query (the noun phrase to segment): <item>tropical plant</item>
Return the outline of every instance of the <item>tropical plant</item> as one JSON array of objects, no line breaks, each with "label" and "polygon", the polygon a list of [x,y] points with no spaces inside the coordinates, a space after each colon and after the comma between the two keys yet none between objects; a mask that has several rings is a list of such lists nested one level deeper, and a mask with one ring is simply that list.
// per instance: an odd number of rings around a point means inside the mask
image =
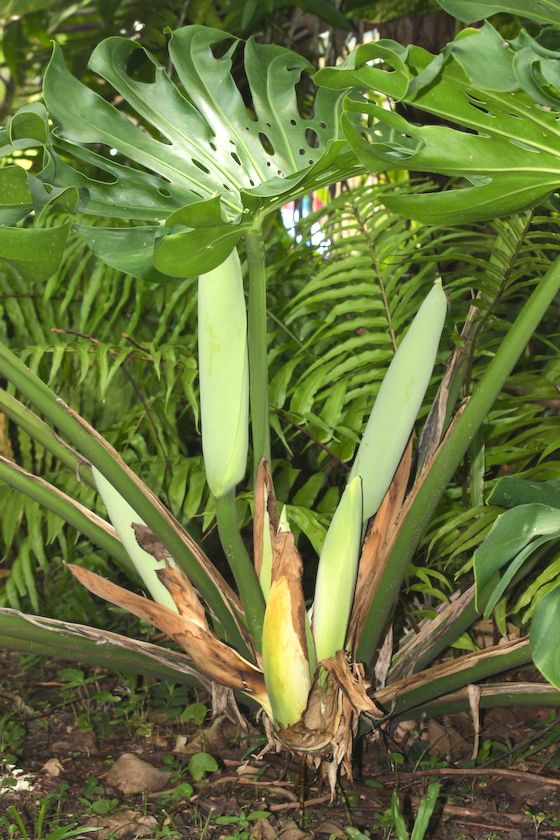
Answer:
[{"label": "tropical plant", "polygon": [[[386,633],[407,567],[443,493],[526,346],[560,289],[560,265],[558,261],[537,281],[482,374],[469,400],[455,412],[457,385],[462,379],[464,348],[458,346],[422,435],[418,468],[413,471],[411,433],[430,380],[447,306],[440,282],[435,283],[399,345],[380,387],[348,480],[321,549],[311,616],[305,610],[301,561],[286,513],[277,509],[269,466],[267,339],[262,232],[265,218],[287,199],[360,170],[336,128],[340,94],[318,94],[313,119],[304,120],[295,106],[294,81],[307,64],[281,49],[248,43],[244,61],[256,115],[251,119],[229,72],[233,47],[223,33],[191,26],[174,34],[170,46],[176,69],[191,99],[184,98],[151,56],[132,73],[130,57],[141,49],[137,43],[113,38],[97,47],[92,64],[150,124],[146,130],[69,76],[57,49],[45,79],[45,98],[56,127],[53,134],[34,137],[47,156],[41,178],[80,192],[80,213],[116,217],[116,228],[82,224],[79,229],[94,251],[112,266],[160,282],[179,275],[199,274],[198,331],[203,452],[208,483],[215,502],[220,540],[236,584],[235,593],[197,543],[107,442],[6,348],[0,348],[0,372],[47,422],[17,404],[31,435],[100,491],[113,525],[92,514],[39,478],[4,460],[5,478],[74,524],[125,566],[133,565],[154,600],[142,598],[77,565],[71,571],[91,591],[157,626],[186,651],[182,654],[90,628],[0,611],[0,637],[5,644],[48,652],[61,643],[78,658],[100,662],[97,643],[103,641],[103,662],[223,688],[213,694],[220,707],[235,715],[233,691],[263,707],[270,744],[305,755],[325,770],[332,787],[340,765],[349,774],[351,743],[361,714],[376,722],[415,710],[469,683],[531,660],[530,644],[524,638],[431,666],[441,651],[460,636],[478,614],[471,590],[450,603],[412,639],[406,637],[391,661],[392,635]],[[252,560],[238,530],[236,492],[247,466],[249,401],[253,433],[254,487],[253,556]],[[244,235],[248,254],[248,315],[236,246]],[[372,663],[378,650],[375,691],[369,696],[362,663]],[[117,152],[111,160],[88,147],[99,142]],[[508,697],[525,696],[535,689],[508,684]],[[395,73],[392,83],[397,94],[407,74]],[[47,127],[46,114],[36,109],[33,115]],[[80,161],[85,173],[70,166],[69,158]]]},{"label": "tropical plant", "polygon": [[[388,204],[404,215],[434,223],[457,223],[493,218],[538,204],[557,189],[560,183],[558,126],[555,112],[560,101],[558,70],[560,53],[553,48],[553,30],[545,26],[536,38],[521,30],[517,38],[506,42],[488,21],[481,29],[464,29],[436,56],[417,46],[404,47],[390,40],[360,46],[339,66],[318,71],[316,82],[335,90],[354,89],[345,99],[342,126],[349,143],[366,167],[374,171],[390,166],[420,172],[443,174],[459,180],[458,186],[428,194],[389,197]],[[530,0],[511,3],[483,4],[466,0],[442,0],[441,5],[452,13],[471,20],[500,11],[510,11],[556,28],[560,23],[558,4],[535,4]],[[379,93],[449,123],[418,126],[401,113],[381,107],[374,96],[363,95],[360,91]]]}]

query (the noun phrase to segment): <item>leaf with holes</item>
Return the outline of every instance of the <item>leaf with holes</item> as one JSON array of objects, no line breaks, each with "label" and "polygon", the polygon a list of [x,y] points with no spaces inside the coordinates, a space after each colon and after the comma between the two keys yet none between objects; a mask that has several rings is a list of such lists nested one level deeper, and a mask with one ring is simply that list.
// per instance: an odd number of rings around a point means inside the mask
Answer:
[{"label": "leaf with holes", "polygon": [[[359,165],[338,133],[340,92],[320,90],[315,98],[312,116],[302,116],[298,107],[297,84],[313,69],[306,59],[284,48],[248,41],[244,48],[244,64],[252,108],[248,108],[232,73],[232,64],[239,61],[240,43],[225,32],[194,25],[173,32],[168,49],[179,82],[175,84],[164,67],[135,41],[119,37],[108,38],[96,47],[88,65],[118,92],[122,104],[118,109],[73,77],[67,69],[60,48],[56,46],[44,80],[44,97],[55,127],[44,178],[58,184],[78,186],[82,198],[78,209],[88,215],[114,218],[117,224],[111,229],[81,226],[81,231],[101,259],[134,275],[156,280],[205,272],[224,260],[244,231],[267,213],[310,188],[359,170]],[[123,227],[119,220],[132,220],[140,227]]]},{"label": "leaf with holes", "polygon": [[[17,270],[23,280],[46,280],[56,272],[60,264],[70,227],[70,216],[77,199],[77,191],[63,187],[47,190],[39,180],[21,166],[4,162],[0,169],[0,261],[7,263]],[[8,158],[12,160],[26,149],[43,146],[48,136],[46,111],[38,102],[23,107],[14,114],[7,127],[0,129],[0,158]],[[18,225],[33,213],[32,224]]]},{"label": "leaf with holes", "polygon": [[[464,180],[458,188],[418,195],[397,195],[387,200],[388,206],[404,215],[431,223],[463,223],[495,218],[539,203],[560,186],[560,130],[557,113],[542,108],[526,91],[512,88],[520,84],[520,74],[511,74],[501,39],[489,25],[477,33],[465,30],[437,57],[419,47],[411,46],[405,53],[400,45],[384,41],[384,51],[393,52],[393,59],[383,59],[392,72],[375,67],[375,78],[367,70],[367,52],[345,62],[353,68],[336,70],[327,67],[314,77],[319,84],[340,89],[346,77],[347,87],[355,89],[346,97],[342,125],[348,141],[364,165],[373,170],[398,167],[414,171],[442,174]],[[377,92],[392,97],[453,125],[418,125],[360,95],[359,90]],[[476,66],[475,55],[480,53],[479,45],[484,48],[484,75],[488,82],[481,87],[482,75],[478,65],[475,80],[467,73]],[[405,93],[395,95],[396,79],[408,79]]]}]

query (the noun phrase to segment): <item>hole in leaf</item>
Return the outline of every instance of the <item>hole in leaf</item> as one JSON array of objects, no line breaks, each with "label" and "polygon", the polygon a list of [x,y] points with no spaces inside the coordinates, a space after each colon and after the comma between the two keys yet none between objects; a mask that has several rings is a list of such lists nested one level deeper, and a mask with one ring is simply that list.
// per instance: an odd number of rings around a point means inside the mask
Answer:
[{"label": "hole in leaf", "polygon": [[304,148],[300,148],[299,150],[299,154],[302,155],[306,154],[305,153],[305,149]]},{"label": "hole in leaf", "polygon": [[252,187],[256,186],[255,185],[255,181],[254,183],[253,179],[249,179],[249,182]]},{"label": "hole in leaf", "polygon": [[126,72],[134,81],[146,84],[153,84],[155,81],[155,66],[143,49],[137,48],[132,51],[126,63]]},{"label": "hole in leaf", "polygon": [[222,185],[226,190],[231,191],[233,191],[232,190],[231,186],[225,183],[222,184]]},{"label": "hole in leaf", "polygon": [[471,106],[472,107],[486,115],[492,117],[496,116],[490,112],[487,108],[474,102],[470,102]]},{"label": "hole in leaf", "polygon": [[[101,167],[97,167],[95,170],[95,180],[99,181],[103,183],[115,184],[118,182],[118,178],[112,173],[108,171]],[[98,147],[94,147],[94,151],[99,152],[102,150]]]},{"label": "hole in leaf", "polygon": [[231,152],[231,156],[234,161],[237,165],[241,166],[241,162],[236,152]]},{"label": "hole in leaf", "polygon": [[295,85],[296,99],[298,103],[298,109],[301,116],[310,116],[310,112],[312,111],[315,87],[311,77],[308,73],[304,71]]},{"label": "hole in leaf", "polygon": [[509,142],[529,152],[540,154],[540,149],[534,147],[518,139],[509,137]]},{"label": "hole in leaf", "polygon": [[166,198],[170,198],[172,194],[169,190],[162,188],[158,188],[158,191],[160,195]]},{"label": "hole in leaf", "polygon": [[150,125],[138,125],[139,130],[149,135],[162,144],[171,146],[173,144],[171,140],[154,127]]},{"label": "hole in leaf", "polygon": [[268,137],[263,132],[259,132],[259,139],[263,148],[267,154],[272,155],[274,154],[274,149]]},{"label": "hole in leaf", "polygon": [[292,126],[296,126],[297,124],[296,120],[292,118],[290,121],[290,123]]},{"label": "hole in leaf", "polygon": [[209,141],[209,144],[211,148],[213,151],[217,151],[217,146],[211,141]]},{"label": "hole in leaf", "polygon": [[305,137],[308,144],[311,148],[318,148],[319,144],[319,138],[317,132],[311,128],[307,128],[305,132]]},{"label": "hole in leaf", "polygon": [[227,52],[234,42],[236,40],[232,38],[227,39],[218,41],[210,45],[210,49],[215,59],[221,59]]},{"label": "hole in leaf", "polygon": [[210,174],[210,170],[203,164],[197,160],[196,159],[192,159],[192,163],[203,172],[206,174]]},{"label": "hole in leaf", "polygon": [[326,129],[327,127],[326,123],[323,121],[321,121],[320,124],[320,128],[322,129]]}]

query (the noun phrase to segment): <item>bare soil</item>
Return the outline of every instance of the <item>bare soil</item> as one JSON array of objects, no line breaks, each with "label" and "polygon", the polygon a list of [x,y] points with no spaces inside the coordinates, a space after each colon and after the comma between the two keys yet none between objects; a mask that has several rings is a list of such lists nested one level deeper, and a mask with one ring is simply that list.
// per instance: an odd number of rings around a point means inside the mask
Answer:
[{"label": "bare soil", "polygon": [[[387,815],[392,792],[397,789],[409,826],[429,782],[439,780],[442,792],[425,840],[523,840],[560,837],[560,714],[536,708],[493,709],[483,714],[478,757],[473,760],[473,725],[468,713],[406,725],[362,739],[356,760],[354,782],[344,780],[332,804],[327,790],[284,756],[268,753],[256,759],[264,744],[257,728],[244,738],[230,725],[204,720],[206,698],[160,684],[145,684],[141,679],[120,677],[98,670],[70,666],[62,661],[47,662],[0,650],[0,839],[24,838],[16,818],[25,826],[29,840],[56,840],[66,840],[62,829],[83,828],[77,837],[111,840],[118,838],[170,838],[262,840],[347,837],[346,828],[351,825],[375,839],[394,837]],[[169,774],[163,790],[126,795],[107,781],[107,775],[118,756],[130,752]],[[197,781],[192,776],[191,754],[211,752],[219,767]]]}]

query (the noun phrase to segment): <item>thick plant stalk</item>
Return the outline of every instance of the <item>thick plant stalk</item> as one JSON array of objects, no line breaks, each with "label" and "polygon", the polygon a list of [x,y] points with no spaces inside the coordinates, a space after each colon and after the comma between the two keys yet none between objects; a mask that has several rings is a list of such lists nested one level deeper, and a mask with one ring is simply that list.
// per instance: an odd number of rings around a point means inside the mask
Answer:
[{"label": "thick plant stalk", "polygon": [[235,578],[248,625],[254,644],[260,649],[264,611],[264,600],[257,576],[239,532],[236,507],[235,487],[243,478],[246,470],[248,449],[248,434],[249,384],[247,350],[247,322],[241,265],[235,248],[222,264],[199,277],[198,292],[198,347],[202,441],[204,463],[207,481],[216,503],[216,515],[221,543]]},{"label": "thick plant stalk", "polygon": [[335,656],[338,651],[344,649],[357,576],[360,551],[362,524],[362,479],[357,475],[348,483],[337,507],[325,538],[319,561],[313,606],[313,635],[315,642],[317,659],[321,661]]},{"label": "thick plant stalk", "polygon": [[87,626],[34,615],[28,615],[12,609],[0,608],[0,647],[53,658],[58,657],[97,667],[109,668],[121,673],[137,674],[193,687],[203,685],[210,693],[213,685],[205,676],[193,668],[192,663],[184,653],[146,642],[132,639],[116,633]]},{"label": "thick plant stalk", "polygon": [[141,547],[138,542],[133,528],[135,524],[145,525],[125,499],[119,494],[105,477],[94,467],[93,474],[97,489],[102,499],[111,521],[124,547],[144,585],[154,600],[176,612],[177,608],[168,590],[157,576],[156,571],[165,567],[166,561],[159,561]]},{"label": "thick plant stalk", "polygon": [[261,231],[250,231],[245,236],[248,271],[248,339],[250,382],[250,400],[254,474],[255,479],[260,461],[264,458],[270,465],[271,461],[268,391],[266,280],[264,246]]},{"label": "thick plant stalk", "polygon": [[357,651],[359,661],[370,662],[375,653],[395,602],[406,570],[443,493],[465,454],[475,434],[483,422],[531,337],[560,289],[560,258],[558,258],[533,291],[496,352],[459,419],[438,451],[417,495],[395,538],[385,573],[379,584],[367,617]]},{"label": "thick plant stalk", "polygon": [[306,627],[306,616],[302,585],[302,561],[289,528],[281,525],[275,538],[272,571],[272,580],[266,608],[263,632],[263,663],[264,677],[275,723],[283,727],[295,724],[299,721],[307,705],[311,684],[311,678]]},{"label": "thick plant stalk", "polygon": [[248,415],[249,385],[247,350],[247,321],[241,267],[236,249],[215,269],[200,275],[198,286],[198,350],[202,443],[205,471],[208,485],[214,497],[219,498],[228,494],[242,481],[246,471],[248,448]]},{"label": "thick plant stalk", "polygon": [[234,576],[244,610],[252,640],[258,651],[261,647],[262,629],[263,624],[265,603],[262,589],[239,530],[235,494],[233,490],[225,495],[215,499],[217,524],[221,543]]},{"label": "thick plant stalk", "polygon": [[390,709],[391,715],[399,715],[408,710],[431,701],[440,696],[462,688],[467,685],[526,664],[531,661],[531,646],[528,639],[522,638],[464,655],[452,660],[446,660],[422,672],[390,684],[374,693],[373,700],[384,708]]},{"label": "thick plant stalk", "polygon": [[377,511],[390,485],[411,434],[432,374],[447,309],[447,299],[438,279],[425,299],[397,350],[385,375],[372,410],[350,473],[350,478],[360,475],[363,483],[363,522],[367,522]]}]

